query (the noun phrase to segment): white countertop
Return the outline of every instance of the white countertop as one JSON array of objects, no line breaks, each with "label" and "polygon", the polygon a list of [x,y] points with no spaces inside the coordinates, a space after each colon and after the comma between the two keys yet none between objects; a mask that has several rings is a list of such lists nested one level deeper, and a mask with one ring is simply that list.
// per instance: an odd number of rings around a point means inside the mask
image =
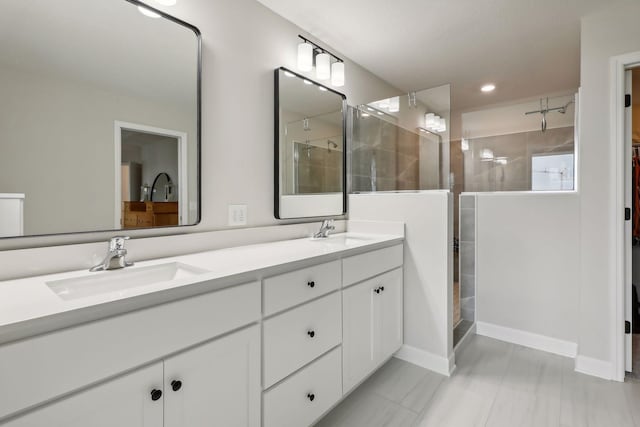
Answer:
[{"label": "white countertop", "polygon": [[[327,239],[313,240],[306,238],[222,249],[136,263],[131,269],[173,262],[181,263],[208,271],[200,275],[142,286],[137,286],[114,292],[103,293],[70,300],[63,300],[47,286],[47,282],[91,275],[110,275],[112,271],[92,273],[83,270],[39,276],[0,282],[0,344],[30,336],[151,306],[251,281],[290,270],[399,243],[404,239],[403,235],[341,233],[331,236]],[[346,241],[351,236],[360,238]]]}]

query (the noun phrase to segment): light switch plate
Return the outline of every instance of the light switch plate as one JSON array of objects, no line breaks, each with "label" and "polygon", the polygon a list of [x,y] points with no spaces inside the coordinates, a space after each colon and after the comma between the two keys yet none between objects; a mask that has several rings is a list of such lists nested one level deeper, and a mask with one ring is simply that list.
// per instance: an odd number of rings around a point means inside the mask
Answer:
[{"label": "light switch plate", "polygon": [[247,224],[247,205],[228,205],[228,226],[239,226]]}]

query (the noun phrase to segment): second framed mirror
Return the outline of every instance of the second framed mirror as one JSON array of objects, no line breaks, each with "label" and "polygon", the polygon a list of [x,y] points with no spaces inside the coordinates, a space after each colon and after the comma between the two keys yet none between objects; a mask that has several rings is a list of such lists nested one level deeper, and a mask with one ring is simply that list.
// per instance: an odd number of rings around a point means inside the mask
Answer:
[{"label": "second framed mirror", "polygon": [[346,97],[342,94],[282,67],[275,70],[275,172],[274,181],[275,187],[274,216],[279,219],[336,216],[346,213]]}]

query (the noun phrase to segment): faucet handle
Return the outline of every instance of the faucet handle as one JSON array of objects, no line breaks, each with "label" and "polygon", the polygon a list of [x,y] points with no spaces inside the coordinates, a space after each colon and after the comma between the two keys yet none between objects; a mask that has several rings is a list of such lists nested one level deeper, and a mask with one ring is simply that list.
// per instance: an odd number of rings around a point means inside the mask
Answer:
[{"label": "faucet handle", "polygon": [[335,228],[334,223],[334,219],[325,219],[323,222],[322,227],[330,230],[334,230]]},{"label": "faucet handle", "polygon": [[125,241],[130,239],[130,236],[116,236],[112,238],[111,237],[109,244],[109,250],[111,251],[124,249]]}]

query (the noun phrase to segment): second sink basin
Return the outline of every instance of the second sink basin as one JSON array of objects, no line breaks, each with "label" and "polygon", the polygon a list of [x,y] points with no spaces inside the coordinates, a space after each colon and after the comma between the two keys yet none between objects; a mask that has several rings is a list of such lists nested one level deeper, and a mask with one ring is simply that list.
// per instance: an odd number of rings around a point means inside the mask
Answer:
[{"label": "second sink basin", "polygon": [[112,293],[116,296],[124,296],[127,290],[195,276],[208,271],[178,262],[141,267],[131,267],[113,271],[106,271],[79,277],[46,282],[47,286],[57,295],[64,300],[71,300],[101,294]]}]

